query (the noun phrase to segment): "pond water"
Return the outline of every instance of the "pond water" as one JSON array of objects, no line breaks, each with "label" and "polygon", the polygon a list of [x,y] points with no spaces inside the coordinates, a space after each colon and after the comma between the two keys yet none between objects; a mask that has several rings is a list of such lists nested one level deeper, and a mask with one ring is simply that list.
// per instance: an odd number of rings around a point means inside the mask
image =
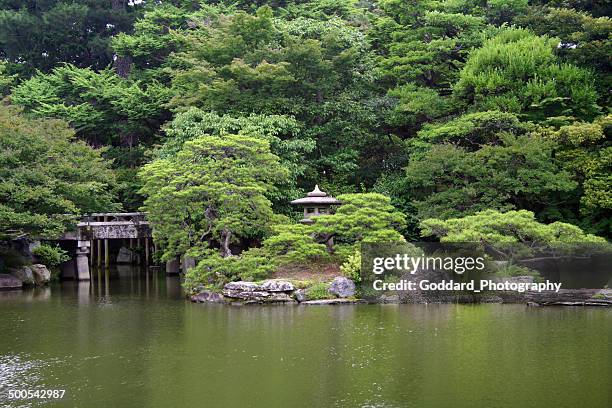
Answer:
[{"label": "pond water", "polygon": [[[177,278],[128,268],[95,275],[91,282],[66,282],[41,290],[0,293],[0,406],[6,407],[325,407],[612,407],[612,310],[592,308],[531,308],[520,305],[369,305],[347,306],[230,306],[193,304],[184,300]],[[66,389],[63,400],[8,400],[8,390]]]}]

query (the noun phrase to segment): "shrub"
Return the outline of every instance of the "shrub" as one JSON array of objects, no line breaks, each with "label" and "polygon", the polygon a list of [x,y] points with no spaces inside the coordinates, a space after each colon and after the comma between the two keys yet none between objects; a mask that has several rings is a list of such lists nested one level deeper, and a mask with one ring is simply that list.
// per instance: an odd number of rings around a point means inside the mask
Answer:
[{"label": "shrub", "polygon": [[340,267],[342,274],[346,277],[353,280],[355,283],[361,282],[361,251],[358,249],[356,249],[353,254],[348,256],[348,258]]},{"label": "shrub", "polygon": [[329,292],[329,284],[324,282],[320,282],[313,285],[306,290],[306,295],[308,300],[312,300],[327,299],[331,297],[331,295]]},{"label": "shrub", "polygon": [[209,287],[214,286],[219,288],[229,282],[239,280],[255,281],[267,278],[275,270],[275,264],[265,253],[261,248],[253,248],[243,252],[238,256],[223,257],[215,250],[208,250],[203,252],[200,260],[195,267],[189,270],[185,275],[184,286],[187,291],[191,293],[196,292],[202,287]]},{"label": "shrub", "polygon": [[58,246],[53,246],[46,244],[42,244],[31,251],[38,259],[41,263],[47,266],[56,266],[66,261],[70,260],[70,257],[66,251],[62,249]]}]

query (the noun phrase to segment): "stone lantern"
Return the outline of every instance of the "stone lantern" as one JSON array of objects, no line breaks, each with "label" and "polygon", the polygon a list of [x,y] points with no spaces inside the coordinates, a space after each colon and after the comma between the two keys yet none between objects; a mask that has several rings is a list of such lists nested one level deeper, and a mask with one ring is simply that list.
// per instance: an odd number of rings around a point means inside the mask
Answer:
[{"label": "stone lantern", "polygon": [[332,205],[338,205],[342,203],[335,198],[320,190],[317,184],[314,189],[314,190],[308,193],[306,197],[291,201],[291,205],[301,206],[304,210],[304,218],[299,222],[306,224],[314,223],[314,221],[311,217],[330,213],[330,209]]}]

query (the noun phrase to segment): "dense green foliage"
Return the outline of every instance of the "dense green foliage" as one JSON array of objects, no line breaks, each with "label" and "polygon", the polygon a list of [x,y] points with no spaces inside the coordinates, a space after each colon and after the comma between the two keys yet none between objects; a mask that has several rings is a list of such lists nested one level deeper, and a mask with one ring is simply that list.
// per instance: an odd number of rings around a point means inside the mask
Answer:
[{"label": "dense green foliage", "polygon": [[427,219],[422,222],[422,235],[427,236],[435,235],[443,242],[478,242],[485,241],[489,243],[501,243],[505,242],[516,243],[552,244],[559,243],[602,243],[607,242],[602,238],[583,232],[580,228],[570,224],[559,222],[548,224],[539,223],[535,218],[533,213],[525,210],[513,211],[502,213],[492,210],[486,210],[473,215],[461,218],[452,218],[444,220],[436,219]]},{"label": "dense green foliage", "polygon": [[143,193],[148,197],[144,207],[155,226],[154,238],[164,249],[164,259],[183,254],[190,250],[195,253],[213,246],[220,247],[224,256],[231,256],[230,244],[242,238],[255,238],[262,235],[273,216],[270,202],[265,196],[270,180],[285,177],[286,173],[279,163],[279,159],[269,151],[269,143],[259,138],[240,135],[225,135],[221,137],[204,135],[185,143],[181,151],[169,158],[160,158],[145,166],[142,172],[144,182]]},{"label": "dense green foliage", "polygon": [[46,244],[41,244],[33,249],[32,252],[35,255],[39,262],[47,266],[56,266],[70,259],[70,257],[67,252],[59,247],[58,245],[54,246]]},{"label": "dense green foliage", "polygon": [[[541,223],[536,220],[533,213],[525,210],[511,211],[503,213],[493,210],[488,210],[461,218],[452,218],[444,220],[434,218],[425,220],[421,224],[422,236],[436,236],[441,242],[462,243],[466,242],[481,244],[484,249],[492,251],[497,255],[510,261],[535,255],[554,258],[570,252],[583,257],[593,249],[599,251],[604,250],[609,253],[610,247],[605,239],[585,232],[575,225],[559,222],[548,224]],[[521,272],[519,271],[506,270],[502,272],[511,275]]]},{"label": "dense green foliage", "polygon": [[23,117],[18,109],[0,105],[0,232],[4,233],[11,232],[17,234],[28,233],[45,237],[57,237],[83,213],[118,209],[119,205],[114,203],[110,189],[113,181],[113,175],[99,153],[80,141],[75,140],[73,131],[62,121],[30,119]]},{"label": "dense green foliage", "polygon": [[[342,261],[352,259],[361,242],[398,242],[404,239],[396,230],[403,225],[404,217],[391,206],[389,197],[374,193],[366,194],[348,194],[337,197],[343,202],[334,214],[319,215],[313,224],[277,223],[263,240],[261,248],[252,248],[243,252],[238,256],[222,256],[223,253],[208,251],[202,252],[190,251],[201,260],[187,276],[186,286],[190,289],[215,282],[219,284],[234,279],[261,279],[279,266],[290,264],[305,264],[316,262]],[[351,277],[356,278],[358,274],[353,269]]]},{"label": "dense green foliage", "polygon": [[11,70],[24,75],[31,73],[36,69],[47,71],[59,63],[70,63],[78,66],[102,69],[113,61],[113,54],[109,44],[112,36],[123,31],[130,31],[134,20],[138,15],[138,7],[134,7],[131,1],[125,0],[100,1],[94,0],[76,1],[72,0],[1,0],[0,5],[0,54],[10,62]]},{"label": "dense green foliage", "polygon": [[[3,218],[2,229],[61,231],[60,224],[27,217],[42,214],[75,214],[95,208],[110,210],[112,200],[101,180],[117,180],[113,193],[126,210],[148,210],[164,259],[190,254],[200,262],[188,278],[196,285],[233,279],[264,277],[281,263],[347,262],[347,270],[355,271],[354,246],[361,242],[418,239],[424,219],[470,221],[485,214],[525,218],[549,227],[572,225],[585,233],[610,238],[612,234],[612,157],[610,109],[612,22],[606,2],[567,0],[382,0],[378,2],[343,0],[176,0],[159,2],[46,0],[21,2],[0,0],[0,91],[8,104],[19,105],[27,116],[16,121],[26,127],[57,128],[56,118],[70,123],[78,139],[95,147],[112,166],[113,175],[99,162],[98,155],[78,142],[71,149],[88,149],[82,160],[89,163],[89,183],[105,193],[66,205],[44,205],[16,194],[19,204],[0,204],[16,213]],[[313,225],[296,225],[297,213],[287,203],[309,191],[315,183],[344,201],[334,214],[320,216]],[[52,191],[55,197],[65,197],[84,180],[72,173],[76,186]],[[432,230],[428,239],[448,239]],[[36,192],[46,181],[27,186]]]}]

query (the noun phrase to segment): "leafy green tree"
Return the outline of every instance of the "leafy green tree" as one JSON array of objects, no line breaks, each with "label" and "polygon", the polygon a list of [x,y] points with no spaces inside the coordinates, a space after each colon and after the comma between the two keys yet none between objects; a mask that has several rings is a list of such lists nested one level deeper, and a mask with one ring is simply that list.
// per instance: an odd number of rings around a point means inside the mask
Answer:
[{"label": "leafy green tree", "polygon": [[579,188],[576,192],[575,202],[579,202],[579,223],[584,229],[607,236],[612,235],[612,144],[611,140],[612,130],[612,119],[609,115],[599,119],[592,123],[576,123],[562,127],[558,130],[551,133],[548,137],[560,144],[556,156],[566,171],[570,173],[579,184]]},{"label": "leafy green tree", "polygon": [[523,135],[534,127],[529,123],[521,122],[516,115],[508,112],[494,111],[485,111],[462,115],[446,122],[426,124],[416,137],[407,141],[411,152],[414,156],[436,144],[447,143],[462,147],[469,151],[474,151],[486,144],[497,144],[500,134]]},{"label": "leafy green tree", "polygon": [[127,0],[100,1],[96,0],[75,1],[69,0],[27,0],[23,1],[11,0],[2,0],[0,4],[0,54],[9,64],[9,72],[18,73],[25,77],[33,73],[36,69],[48,72],[60,63],[69,63],[81,67],[91,67],[95,69],[102,69],[113,62],[113,54],[109,46],[111,37],[120,32],[130,32],[134,20],[139,14],[140,7]]},{"label": "leafy green tree", "polygon": [[0,97],[4,97],[10,93],[10,88],[15,84],[17,79],[17,75],[8,73],[7,68],[7,63],[4,61],[0,61]]},{"label": "leafy green tree", "polygon": [[612,55],[612,20],[609,16],[596,18],[585,12],[570,8],[530,7],[525,14],[516,19],[516,23],[533,31],[537,34],[559,39],[556,49],[556,53],[562,61],[570,63],[577,66],[589,68],[595,76],[595,85],[598,91],[600,99],[600,105],[607,106],[610,102],[609,90],[612,85],[612,68],[609,56]]},{"label": "leafy green tree", "polygon": [[49,74],[39,74],[23,82],[13,90],[11,101],[39,117],[58,118],[68,121],[77,131],[78,137],[96,146],[109,145],[116,145],[134,146],[140,143],[150,142],[161,121],[165,119],[163,104],[167,101],[168,93],[158,83],[146,84],[128,81],[120,77],[112,69],[104,69],[98,72],[88,68],[79,68],[73,65],[67,64],[56,68]]},{"label": "leafy green tree", "polygon": [[337,197],[342,203],[334,214],[316,216],[316,221],[313,225],[313,230],[327,242],[336,237],[339,242],[353,244],[359,242],[394,242],[404,240],[398,230],[402,228],[405,222],[405,217],[392,206],[390,198],[379,193],[359,193],[355,194],[342,194]]},{"label": "leafy green tree", "polygon": [[417,221],[432,217],[445,218],[463,216],[487,209],[508,210],[518,208],[526,208],[550,219],[563,219],[566,215],[558,213],[565,203],[564,195],[574,191],[577,186],[570,173],[564,170],[555,157],[556,142],[538,133],[534,125],[520,122],[516,116],[508,112],[491,111],[468,114],[444,123],[425,126],[416,137],[408,142],[411,155],[403,177],[389,177],[386,183],[378,184],[381,191],[387,191],[402,203],[407,212],[416,212],[416,219],[411,219],[412,229]]},{"label": "leafy green tree", "polygon": [[[142,17],[135,22],[133,32],[122,32],[112,37],[111,42],[112,49],[116,54],[133,62],[135,69],[140,71],[140,75],[157,75],[157,68],[163,66],[166,59],[171,53],[180,49],[182,45],[181,39],[177,32],[188,29],[192,21],[192,16],[198,12],[199,7],[190,3],[183,5],[165,1],[161,3],[145,5],[145,11]],[[214,8],[208,7],[204,10],[211,12]]]},{"label": "leafy green tree", "polygon": [[485,11],[488,21],[494,24],[499,25],[506,23],[512,23],[516,17],[523,15],[528,10],[528,0],[487,0],[486,3]]},{"label": "leafy green tree", "polygon": [[271,152],[280,158],[282,166],[287,169],[289,173],[288,177],[275,180],[267,195],[272,201],[276,210],[285,213],[293,212],[289,205],[290,201],[304,193],[297,185],[298,179],[305,176],[313,170],[303,158],[315,148],[315,141],[304,136],[299,122],[292,117],[281,115],[271,115],[253,114],[246,116],[219,115],[213,112],[207,112],[197,108],[191,108],[184,112],[177,114],[172,122],[165,126],[165,136],[164,143],[156,153],[160,157],[167,157],[175,155],[187,141],[203,135],[210,135],[222,137],[228,134],[235,134],[264,139],[270,143]]},{"label": "leafy green tree", "polygon": [[279,159],[269,151],[269,143],[263,139],[239,135],[225,135],[221,137],[205,135],[185,143],[181,151],[171,158],[160,158],[144,166],[141,175],[144,181],[142,192],[146,197],[144,208],[153,226],[155,239],[164,251],[163,259],[168,259],[188,252],[200,256],[205,249],[220,248],[222,257],[232,256],[230,245],[242,239],[261,237],[273,218],[271,204],[265,195],[273,180],[286,176],[286,170],[279,165]]},{"label": "leafy green tree", "polygon": [[543,245],[557,243],[604,243],[606,239],[582,232],[580,228],[570,224],[559,222],[545,224],[538,222],[532,212],[524,210],[501,212],[493,210],[486,210],[469,216],[444,220],[433,218],[424,220],[421,224],[423,237],[435,236],[442,242],[476,242],[485,241],[489,243],[531,243]]},{"label": "leafy green tree", "polygon": [[[359,154],[376,143],[382,118],[378,108],[380,102],[373,93],[374,84],[365,35],[338,18],[321,21],[305,18],[286,20],[274,19],[270,8],[262,7],[253,16],[243,12],[194,18],[193,29],[181,31],[183,50],[174,54],[168,63],[172,70],[172,106],[180,109],[191,106],[237,117],[251,114],[290,115],[301,123],[305,138],[315,140],[317,144],[312,156],[306,158],[314,165],[313,174],[322,175],[348,190],[345,186],[358,184],[368,177],[371,184],[381,169],[372,173],[359,171],[361,162],[370,160],[371,154]],[[312,178],[306,183],[321,182]]]},{"label": "leafy green tree", "polygon": [[597,97],[592,77],[588,70],[560,62],[553,52],[559,41],[537,36],[526,30],[516,29],[507,29],[470,54],[469,58],[461,72],[459,80],[454,87],[454,96],[467,104],[471,110],[499,110],[517,113],[528,119],[544,122],[553,117],[572,117],[589,120],[595,117],[599,112],[599,107],[596,103]]},{"label": "leafy green tree", "polygon": [[574,9],[578,11],[589,13],[596,17],[605,16],[610,16],[610,4],[606,1],[582,0],[532,0],[530,3],[535,7],[541,7],[546,6],[552,8],[559,8]]},{"label": "leafy green tree", "polygon": [[387,80],[395,84],[412,83],[421,87],[436,89],[441,92],[450,93],[451,87],[456,80],[459,72],[465,61],[470,50],[478,47],[482,44],[486,23],[483,17],[460,13],[436,10],[425,1],[405,2],[389,0],[380,3],[386,15],[375,22],[375,26],[371,36],[384,56],[380,61],[380,65]]},{"label": "leafy green tree", "polygon": [[441,242],[468,243],[478,243],[486,249],[511,262],[533,256],[554,258],[563,255],[569,255],[573,254],[583,256],[592,251],[610,250],[607,241],[603,238],[586,233],[576,226],[568,223],[558,222],[547,224],[538,222],[532,212],[524,210],[503,212],[492,210],[486,210],[466,217],[443,220],[434,218],[425,220],[421,223],[422,235],[426,237],[437,237]]},{"label": "leafy green tree", "polygon": [[63,121],[55,120],[42,120],[25,118],[16,107],[0,106],[0,233],[27,234],[54,239],[72,225],[81,214],[92,212],[109,212],[120,209],[110,191],[115,177],[106,163],[102,160],[100,153],[83,143],[75,140],[74,134]]},{"label": "leafy green tree", "polygon": [[276,266],[274,260],[270,259],[260,248],[252,248],[243,252],[238,256],[223,257],[218,251],[212,250],[206,250],[201,254],[203,255],[195,267],[188,270],[185,275],[183,286],[188,293],[197,293],[205,287],[222,288],[226,283],[237,280],[254,281],[265,279],[275,270]]},{"label": "leafy green tree", "polygon": [[294,263],[303,263],[328,259],[329,255],[324,244],[317,242],[314,230],[311,225],[297,224],[281,224],[272,227],[273,233],[263,241],[263,249],[273,262],[277,264]]},{"label": "leafy green tree", "polygon": [[529,208],[541,212],[545,211],[552,215],[562,202],[559,194],[573,191],[577,186],[568,173],[562,170],[553,155],[555,144],[537,137],[504,135],[500,137],[499,145],[486,145],[473,153],[450,144],[436,145],[420,158],[411,160],[406,170],[407,177],[406,182],[413,190],[414,204],[421,219],[434,216],[445,217],[453,217],[469,214],[489,208],[504,210],[516,208]]},{"label": "leafy green tree", "polygon": [[169,93],[160,83],[153,81],[146,83],[124,79],[119,76],[112,69],[106,69],[96,72],[89,68],[78,68],[72,65],[64,65],[54,69],[48,74],[39,73],[15,87],[10,97],[12,102],[25,108],[26,112],[41,118],[58,118],[66,121],[75,128],[77,137],[96,147],[109,147],[104,153],[105,158],[112,161],[117,171],[117,183],[116,190],[122,203],[127,210],[135,211],[142,202],[142,198],[137,192],[140,187],[135,176],[137,170],[144,162],[144,150],[157,140],[159,127],[170,116],[164,105],[169,98]]},{"label": "leafy green tree", "polygon": [[378,56],[377,67],[381,75],[381,82],[389,89],[387,93],[392,103],[387,122],[392,127],[394,132],[402,137],[409,137],[419,130],[423,123],[444,118],[456,110],[454,101],[449,97],[470,52],[482,45],[484,40],[491,37],[499,30],[495,27],[487,24],[483,9],[478,7],[471,1],[460,1],[446,2],[385,0],[380,2],[381,14],[372,20],[372,28],[368,30],[368,36]]}]

